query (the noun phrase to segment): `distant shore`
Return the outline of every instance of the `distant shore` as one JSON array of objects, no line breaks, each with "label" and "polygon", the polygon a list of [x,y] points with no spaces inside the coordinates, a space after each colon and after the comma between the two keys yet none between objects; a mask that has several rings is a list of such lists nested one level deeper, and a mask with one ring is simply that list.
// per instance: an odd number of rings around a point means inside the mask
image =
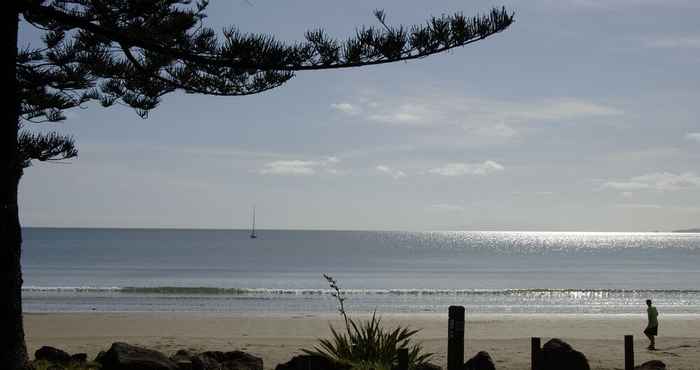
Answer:
[{"label": "distant shore", "polygon": [[[332,314],[295,315],[291,314],[272,314],[156,313],[29,313],[25,315],[25,328],[30,354],[43,345],[59,347],[72,353],[85,351],[91,358],[115,341],[122,341],[172,353],[181,348],[197,350],[243,350],[262,357],[267,370],[279,363],[286,362],[302,348],[309,348],[316,344],[316,339],[329,336],[329,324],[341,327],[340,317]],[[657,343],[658,351],[652,352],[645,350],[647,343],[641,332],[645,317],[641,315],[501,314],[468,314],[465,356],[470,356],[480,350],[486,350],[493,356],[498,369],[529,369],[530,337],[539,336],[545,341],[553,337],[563,338],[586,355],[593,369],[611,369],[623,367],[623,335],[635,334],[635,357],[638,363],[653,359],[662,360],[673,369],[696,369],[700,361],[700,315],[666,315],[662,313],[659,338]],[[381,316],[385,325],[394,326],[400,324],[421,330],[417,337],[423,342],[427,350],[436,353],[435,363],[445,366],[447,319],[445,314],[390,314]]]},{"label": "distant shore", "polygon": [[675,230],[672,232],[677,233],[700,233],[700,228],[692,228],[690,229],[685,229]]}]

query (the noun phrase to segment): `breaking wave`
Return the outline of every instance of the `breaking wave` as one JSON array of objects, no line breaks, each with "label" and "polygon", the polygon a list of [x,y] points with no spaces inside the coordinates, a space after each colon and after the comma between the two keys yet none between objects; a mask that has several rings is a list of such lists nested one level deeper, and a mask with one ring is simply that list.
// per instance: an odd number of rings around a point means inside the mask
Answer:
[{"label": "breaking wave", "polygon": [[[364,295],[451,296],[489,295],[516,296],[541,296],[545,295],[556,296],[576,296],[635,295],[664,294],[700,294],[700,290],[673,289],[535,289],[343,289],[343,293],[350,295]],[[329,289],[296,289],[274,288],[231,288],[209,287],[180,287],[172,286],[150,287],[113,287],[83,286],[69,287],[26,286],[21,289],[25,292],[77,292],[137,294],[188,295],[329,295],[334,292]]]}]

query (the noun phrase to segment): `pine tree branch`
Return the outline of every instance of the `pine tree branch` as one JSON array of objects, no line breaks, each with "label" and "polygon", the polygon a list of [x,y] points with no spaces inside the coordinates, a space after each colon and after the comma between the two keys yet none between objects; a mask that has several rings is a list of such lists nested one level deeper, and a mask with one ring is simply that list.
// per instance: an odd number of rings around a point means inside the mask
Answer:
[{"label": "pine tree branch", "polygon": [[47,134],[41,133],[33,133],[23,129],[18,136],[18,147],[19,157],[23,167],[27,167],[31,165],[31,160],[48,161],[52,161],[69,159],[77,156],[78,152],[74,140],[71,136],[63,135],[53,132]]},{"label": "pine tree branch", "polygon": [[[446,44],[440,47],[420,51],[414,47],[402,51],[398,57],[392,58],[386,57],[376,60],[349,61],[323,65],[314,64],[307,60],[295,63],[287,61],[280,63],[272,63],[266,62],[258,63],[242,62],[234,58],[190,53],[176,48],[166,47],[157,43],[143,38],[133,37],[127,33],[120,32],[92,22],[85,18],[63,11],[58,10],[53,7],[40,5],[31,5],[27,11],[37,15],[58,21],[67,28],[76,28],[85,30],[130,47],[137,47],[152,51],[180,60],[207,65],[245,70],[278,71],[299,71],[349,68],[383,64],[417,59],[436,54],[455,48],[471,44],[503,31],[513,23],[513,14],[508,14],[504,8],[492,10],[490,17],[476,17],[471,20],[479,26],[491,22],[491,28],[482,30],[477,36],[457,42]],[[288,47],[291,54],[299,51],[293,47]],[[387,27],[382,16],[381,23]]]},{"label": "pine tree branch", "polygon": [[159,104],[162,96],[176,90],[200,94],[223,96],[252,95],[278,87],[294,77],[294,71],[320,70],[369,66],[422,58],[482,40],[508,28],[513,23],[513,16],[504,9],[493,8],[488,15],[467,18],[460,14],[432,18],[424,25],[394,27],[388,24],[383,10],[374,11],[380,27],[359,28],[353,37],[342,42],[327,36],[323,30],[307,31],[303,42],[286,44],[266,35],[240,33],[236,28],[225,29],[221,36],[203,25],[205,0],[198,1],[195,9],[189,9],[190,0],[20,0],[25,8],[22,15],[29,23],[47,30],[42,39],[47,47],[42,49],[24,49],[17,56],[17,76],[23,119],[33,121],[44,116],[48,122],[65,119],[61,112],[91,100],[97,100],[105,108],[117,103],[133,107],[142,118]]}]

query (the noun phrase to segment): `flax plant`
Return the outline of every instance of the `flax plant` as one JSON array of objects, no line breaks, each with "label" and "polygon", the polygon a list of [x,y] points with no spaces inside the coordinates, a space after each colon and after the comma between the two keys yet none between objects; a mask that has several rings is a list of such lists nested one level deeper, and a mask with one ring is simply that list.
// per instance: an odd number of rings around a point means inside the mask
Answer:
[{"label": "flax plant", "polygon": [[425,352],[421,344],[412,341],[413,337],[420,330],[412,330],[407,327],[399,326],[392,330],[385,328],[375,311],[369,320],[357,321],[348,316],[344,304],[346,297],[335,279],[324,273],[324,277],[332,290],[331,294],[337,301],[339,314],[345,319],[345,332],[340,332],[330,325],[331,339],[319,339],[319,343],[311,350],[305,349],[301,350],[307,354],[326,358],[330,360],[349,365],[355,370],[371,369],[380,370],[390,370],[397,363],[398,351],[403,348],[408,350],[409,369],[414,369],[428,361],[434,354]]}]

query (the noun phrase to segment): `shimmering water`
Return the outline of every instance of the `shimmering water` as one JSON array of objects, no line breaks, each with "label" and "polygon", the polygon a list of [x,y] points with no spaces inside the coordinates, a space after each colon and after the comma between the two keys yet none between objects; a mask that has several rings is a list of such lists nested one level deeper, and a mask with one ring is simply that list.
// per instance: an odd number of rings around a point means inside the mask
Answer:
[{"label": "shimmering water", "polygon": [[447,232],[288,231],[264,230],[253,241],[245,230],[130,230],[108,229],[47,229],[25,228],[23,264],[25,273],[24,306],[26,311],[194,311],[253,312],[331,312],[336,307],[321,273],[332,274],[347,292],[349,309],[361,312],[443,312],[451,304],[465,305],[471,312],[528,312],[639,313],[646,298],[653,298],[664,313],[700,313],[700,234],[660,233]]}]

